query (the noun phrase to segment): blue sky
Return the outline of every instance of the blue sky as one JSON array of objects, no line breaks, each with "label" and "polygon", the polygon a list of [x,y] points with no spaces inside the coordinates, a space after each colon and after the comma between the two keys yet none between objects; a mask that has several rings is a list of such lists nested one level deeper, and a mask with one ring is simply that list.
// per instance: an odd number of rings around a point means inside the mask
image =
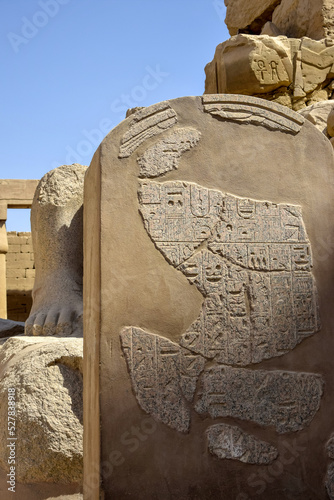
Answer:
[{"label": "blue sky", "polygon": [[[126,108],[136,106],[145,106],[164,100],[186,95],[201,95],[204,90],[204,67],[213,57],[216,45],[229,37],[224,21],[225,9],[223,0],[15,0],[1,0],[0,30],[3,77],[0,83],[2,100],[0,125],[2,142],[0,153],[0,178],[26,178],[39,179],[49,170],[63,164],[77,162],[88,165],[102,138],[125,117]],[[10,210],[6,229],[21,231],[29,231],[29,211]]]}]

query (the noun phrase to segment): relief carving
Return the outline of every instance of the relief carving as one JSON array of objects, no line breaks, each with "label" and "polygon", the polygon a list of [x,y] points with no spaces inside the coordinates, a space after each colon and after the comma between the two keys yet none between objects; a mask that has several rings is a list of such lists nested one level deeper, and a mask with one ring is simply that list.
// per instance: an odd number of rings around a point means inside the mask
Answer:
[{"label": "relief carving", "polygon": [[[203,415],[209,414],[212,418],[231,417],[254,422],[262,426],[275,426],[279,433],[301,430],[310,423],[319,408],[323,382],[321,376],[310,373],[280,371],[250,370],[241,367],[290,352],[300,341],[320,330],[316,285],[312,274],[312,253],[299,206],[242,198],[188,182],[174,181],[161,183],[147,180],[141,181],[138,192],[139,208],[147,232],[156,247],[171,265],[186,276],[190,283],[196,286],[203,296],[203,303],[198,317],[181,336],[179,344],[136,327],[126,327],[121,333],[122,348],[126,358],[134,392],[141,408],[165,424],[184,433],[190,429],[190,408]],[[232,458],[251,463],[269,463],[277,457],[276,449],[237,428],[220,425],[208,429],[208,445],[211,452],[222,458]]]},{"label": "relief carving", "polygon": [[[139,193],[140,210],[147,232],[167,261],[183,273],[199,290],[205,298],[200,315],[182,336],[180,345],[207,358],[214,358],[220,363],[243,366],[287,353],[300,342],[320,329],[316,288],[311,271],[312,265],[311,250],[302,219],[300,207],[296,206],[244,199],[189,183],[179,182],[156,183],[152,181],[141,182]],[[205,243],[206,249],[196,250]]]},{"label": "relief carving", "polygon": [[200,397],[195,406],[196,411],[201,414],[209,414],[212,418],[225,417],[232,417],[255,422],[263,426],[275,426],[278,433],[294,432],[302,429],[309,424],[318,410],[322,393],[323,382],[321,376],[315,374],[279,371],[250,370],[242,368],[234,368],[221,365],[217,365],[207,369],[201,379],[203,385],[200,391]]},{"label": "relief carving", "polygon": [[190,412],[186,400],[191,402],[195,394],[197,380],[204,367],[204,359],[200,356],[195,355],[167,339],[147,332],[139,328],[127,327],[121,333],[122,348],[125,355],[131,376],[132,386],[136,395],[138,402],[142,409],[170,427],[182,432],[187,432],[190,424]]},{"label": "relief carving", "polygon": [[227,95],[219,94],[215,95],[207,94],[202,97],[204,107],[204,111],[209,113],[213,116],[227,120],[234,121],[241,123],[260,125],[272,130],[279,130],[288,133],[295,134],[299,132],[305,120],[301,115],[297,115],[290,110],[272,102],[264,102],[251,96],[235,95]]},{"label": "relief carving", "polygon": [[164,101],[157,104],[141,109],[132,115],[131,122],[128,130],[124,135],[122,139],[119,154],[119,158],[124,158],[128,157],[146,140],[163,132],[177,123],[177,116],[175,112],[166,101]]},{"label": "relief carving", "polygon": [[200,132],[193,128],[188,127],[178,129],[164,136],[164,138],[146,150],[144,154],[140,156],[137,160],[140,167],[140,177],[156,177],[164,174],[167,172],[178,168],[178,163],[179,159],[183,153],[189,150],[197,144],[200,138]]},{"label": "relief carving", "polygon": [[225,424],[218,424],[210,427],[206,430],[209,451],[214,455],[221,459],[232,459],[251,464],[271,464],[278,456],[278,450],[273,446],[265,442],[260,440],[254,436],[245,432],[238,427]]}]

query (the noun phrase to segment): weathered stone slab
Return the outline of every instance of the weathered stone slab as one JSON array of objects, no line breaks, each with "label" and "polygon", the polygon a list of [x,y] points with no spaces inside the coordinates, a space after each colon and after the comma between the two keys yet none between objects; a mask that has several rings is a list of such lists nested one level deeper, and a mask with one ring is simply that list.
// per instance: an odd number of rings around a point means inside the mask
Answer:
[{"label": "weathered stone slab", "polygon": [[[331,143],[307,120],[290,110],[253,97],[219,95],[176,99],[148,109],[135,112],[108,135],[95,154],[85,180],[85,270],[84,274],[85,372],[85,496],[96,500],[100,493],[100,471],[105,496],[144,498],[252,498],[256,494],[248,477],[280,469],[280,473],[271,475],[261,498],[311,498],[314,491],[324,500],[327,462],[324,446],[332,432],[330,393],[334,388],[332,377],[333,321],[331,300],[334,270],[330,236],[333,232],[334,209],[332,201],[334,162]],[[142,136],[120,154],[124,137],[129,137],[137,123],[166,111],[173,116],[174,124],[154,135]],[[242,420],[242,429],[232,430],[218,426],[238,426]],[[190,131],[197,141],[183,141]],[[259,118],[251,116],[254,108]]]}]

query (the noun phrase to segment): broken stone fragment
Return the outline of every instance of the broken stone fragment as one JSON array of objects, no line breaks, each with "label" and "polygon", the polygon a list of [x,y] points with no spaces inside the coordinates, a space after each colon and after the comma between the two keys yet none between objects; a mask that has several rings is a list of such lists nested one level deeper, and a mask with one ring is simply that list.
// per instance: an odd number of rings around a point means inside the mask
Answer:
[{"label": "broken stone fragment", "polygon": [[251,464],[268,464],[272,462],[277,458],[278,454],[277,448],[265,442],[260,440],[254,436],[245,432],[240,427],[224,424],[218,424],[212,426],[207,429],[207,433],[208,447],[211,453],[221,459],[232,459]]},{"label": "broken stone fragment", "polygon": [[82,339],[61,339],[45,337],[21,337],[8,340],[0,349],[0,466],[8,471],[8,435],[7,426],[8,418],[7,411],[9,395],[14,397],[10,400],[15,402],[15,427],[14,431],[16,463],[16,479],[23,483],[49,482],[68,483],[80,482],[82,475],[83,460],[82,381]]},{"label": "broken stone fragment", "polygon": [[206,75],[205,94],[212,94],[216,93],[253,95],[276,102],[297,110],[318,101],[332,98],[332,83],[334,76],[334,50],[333,41],[328,39],[314,40],[308,38],[296,39],[283,36],[254,35],[240,34],[217,46],[213,61],[208,63],[205,69]]}]

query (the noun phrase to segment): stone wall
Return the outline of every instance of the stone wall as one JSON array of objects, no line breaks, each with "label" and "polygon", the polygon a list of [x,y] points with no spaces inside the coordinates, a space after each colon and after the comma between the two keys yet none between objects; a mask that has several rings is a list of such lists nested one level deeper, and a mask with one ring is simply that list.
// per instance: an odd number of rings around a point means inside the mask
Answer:
[{"label": "stone wall", "polygon": [[32,302],[31,293],[33,287],[35,275],[34,258],[31,235],[31,232],[8,232],[8,252],[6,256],[7,300],[7,305],[8,319],[19,321],[25,321],[29,314]]}]

